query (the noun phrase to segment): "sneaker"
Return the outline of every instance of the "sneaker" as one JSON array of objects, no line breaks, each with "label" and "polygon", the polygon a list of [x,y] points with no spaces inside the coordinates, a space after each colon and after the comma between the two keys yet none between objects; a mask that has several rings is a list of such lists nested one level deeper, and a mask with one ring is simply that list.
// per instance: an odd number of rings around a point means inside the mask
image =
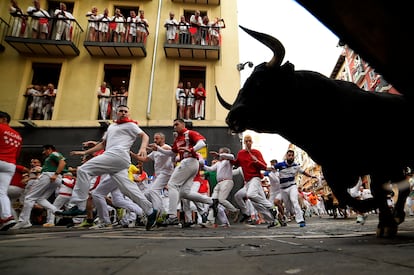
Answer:
[{"label": "sneaker", "polygon": [[77,207],[79,206],[74,206],[68,210],[64,211],[57,211],[54,213],[56,216],[71,217],[81,217],[84,216],[85,218],[87,213],[86,210],[81,210]]},{"label": "sneaker", "polygon": [[278,220],[276,220],[272,222],[266,227],[268,228],[277,227],[281,227],[281,225]]},{"label": "sneaker", "polygon": [[201,215],[202,223],[202,224],[206,224],[208,220],[208,212],[204,213]]},{"label": "sneaker", "polygon": [[81,223],[75,226],[76,227],[90,227],[96,225],[92,222],[88,222],[87,219],[84,219]]},{"label": "sneaker", "polygon": [[194,222],[185,222],[182,224],[182,228],[190,228],[194,227]]},{"label": "sneaker", "polygon": [[369,215],[366,214],[362,215],[358,215],[357,218],[356,223],[361,223],[359,224],[364,225],[366,220],[368,216]]},{"label": "sneaker", "polygon": [[239,222],[242,223],[246,221],[250,218],[250,216],[246,214],[243,214]]},{"label": "sneaker", "polygon": [[135,221],[128,221],[128,223],[123,224],[123,226],[121,227],[126,228],[135,228],[136,226],[136,225]]},{"label": "sneaker", "polygon": [[53,223],[45,223],[44,222],[43,227],[53,227],[56,225]]},{"label": "sneaker", "polygon": [[240,209],[237,209],[234,213],[233,211],[234,218],[233,219],[234,224],[235,223],[239,220],[240,214]]},{"label": "sneaker", "polygon": [[287,226],[287,224],[285,220],[281,219],[278,220],[278,221],[282,227],[285,226]]},{"label": "sneaker", "polygon": [[119,228],[123,228],[124,225],[120,222],[118,221],[113,223],[112,224],[112,228],[116,229]]},{"label": "sneaker", "polygon": [[24,229],[32,227],[32,224],[28,221],[24,222],[19,222],[12,227],[11,229]]},{"label": "sneaker", "polygon": [[299,225],[299,227],[305,227],[306,225],[305,221],[300,222],[298,223]]},{"label": "sneaker", "polygon": [[259,222],[255,219],[250,219],[249,221],[248,219],[248,224],[253,225],[259,224],[257,223]]},{"label": "sneaker", "polygon": [[168,217],[163,223],[163,225],[178,225],[179,223],[178,218],[176,217]]},{"label": "sneaker", "polygon": [[13,216],[10,216],[10,217],[4,220],[1,220],[0,231],[6,231],[11,228],[15,226],[16,224],[16,222]]},{"label": "sneaker", "polygon": [[155,225],[158,217],[159,211],[155,209],[154,209],[152,214],[147,217],[146,230],[149,231],[152,227],[156,226]]},{"label": "sneaker", "polygon": [[95,225],[88,228],[90,229],[94,229],[98,230],[103,229],[110,229],[112,228],[112,224],[108,223],[98,223]]},{"label": "sneaker", "polygon": [[276,219],[278,214],[278,212],[277,208],[271,208],[270,210],[269,208],[271,215],[272,213],[273,218]]}]

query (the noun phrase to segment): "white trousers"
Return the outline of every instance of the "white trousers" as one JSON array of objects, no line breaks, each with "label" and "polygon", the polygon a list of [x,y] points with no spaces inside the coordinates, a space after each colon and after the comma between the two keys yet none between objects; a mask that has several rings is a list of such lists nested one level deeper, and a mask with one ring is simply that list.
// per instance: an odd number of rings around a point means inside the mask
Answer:
[{"label": "white trousers", "polygon": [[297,185],[293,185],[285,189],[281,189],[283,200],[287,199],[290,203],[289,205],[292,207],[295,213],[295,219],[297,223],[303,222],[304,220],[303,213],[298,200],[299,193],[298,192]]},{"label": "white trousers", "polygon": [[47,200],[57,189],[61,185],[62,178],[60,174],[53,183],[50,181],[50,177],[55,173],[53,172],[43,172],[37,180],[33,180],[33,182],[27,191],[25,196],[23,208],[20,214],[19,218],[19,222],[30,222],[30,218],[31,212],[35,203],[37,203],[46,209],[52,211],[53,213],[59,209]]},{"label": "white trousers", "polygon": [[148,200],[152,202],[154,208],[159,210],[163,209],[163,200],[161,195],[163,190],[167,186],[168,182],[172,175],[160,174],[155,177],[154,181],[150,184],[148,189],[144,191],[145,194]]},{"label": "white trousers", "polygon": [[12,178],[14,174],[16,169],[16,165],[15,164],[3,161],[0,160],[0,218],[3,219],[9,218],[12,214],[11,207],[11,203],[7,193]]},{"label": "white trousers", "polygon": [[[113,206],[117,207],[122,208],[134,213],[138,216],[142,216],[143,212],[142,208],[137,204],[127,197],[124,196],[120,190],[117,185],[112,182],[112,178],[109,176],[105,176],[98,185],[95,190],[91,191],[92,198],[97,211],[98,216],[100,221],[107,224],[111,223],[111,222],[108,210],[108,205],[106,201],[106,196],[111,192]],[[130,181],[131,186],[136,184]]]},{"label": "white trousers", "polygon": [[120,158],[115,154],[106,152],[89,160],[80,166],[77,171],[77,181],[72,194],[71,202],[77,205],[79,209],[83,210],[86,209],[86,204],[89,193],[90,183],[92,177],[107,174],[109,174],[111,179],[110,181],[114,186],[118,187],[123,194],[127,196],[142,208],[143,211],[148,215],[152,214],[153,210],[152,204],[145,196],[136,184],[132,184],[128,176],[128,170],[130,163]]},{"label": "white trousers", "polygon": [[168,214],[172,216],[176,216],[177,212],[177,208],[178,202],[180,198],[187,199],[192,200],[190,201],[205,203],[212,206],[212,201],[211,197],[204,196],[197,192],[192,191],[191,188],[193,184],[193,180],[199,170],[199,163],[197,159],[193,158],[186,158],[181,161],[180,165],[175,168],[173,173],[168,183],[169,201],[169,207]]},{"label": "white trousers", "polygon": [[273,204],[268,201],[264,192],[263,188],[261,184],[261,179],[258,177],[253,177],[251,180],[246,183],[246,192],[247,198],[249,198],[253,205],[256,210],[263,215],[264,220],[268,222],[273,222],[274,220],[273,216],[270,211],[270,210],[273,206]]},{"label": "white trousers", "polygon": [[227,199],[234,185],[234,184],[233,180],[224,180],[220,182],[215,186],[212,196],[212,199],[218,199],[220,204],[222,204],[225,208],[231,212],[233,212],[237,211],[237,207],[236,209],[233,204],[229,201]]}]

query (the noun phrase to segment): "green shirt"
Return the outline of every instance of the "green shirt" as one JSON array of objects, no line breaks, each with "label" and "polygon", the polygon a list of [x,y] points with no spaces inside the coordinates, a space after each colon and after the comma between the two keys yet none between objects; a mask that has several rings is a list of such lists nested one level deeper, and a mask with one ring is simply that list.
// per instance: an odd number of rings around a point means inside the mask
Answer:
[{"label": "green shirt", "polygon": [[[58,152],[52,152],[45,160],[43,165],[42,168],[42,172],[56,172],[57,169],[59,164],[60,160],[66,160],[64,156],[60,153]],[[64,168],[62,171],[62,173],[69,171],[66,164]]]},{"label": "green shirt", "polygon": [[204,171],[205,180],[206,179],[207,179],[209,183],[210,187],[210,193],[212,194],[214,189],[217,184],[216,171]]}]

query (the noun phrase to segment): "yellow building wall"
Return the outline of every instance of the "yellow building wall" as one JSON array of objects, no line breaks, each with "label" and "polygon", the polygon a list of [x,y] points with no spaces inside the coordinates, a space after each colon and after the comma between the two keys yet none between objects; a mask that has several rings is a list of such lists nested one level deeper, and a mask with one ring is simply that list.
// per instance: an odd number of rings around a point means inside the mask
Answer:
[{"label": "yellow building wall", "polygon": [[[80,55],[66,58],[26,56],[22,56],[6,42],[1,42],[6,48],[4,52],[0,54],[0,79],[2,88],[0,94],[0,109],[10,113],[13,120],[11,125],[15,127],[23,126],[17,121],[23,118],[27,99],[23,96],[32,79],[32,62],[62,64],[59,83],[55,83],[58,89],[52,120],[36,120],[36,124],[40,127],[65,127],[69,126],[80,127],[100,126],[97,120],[98,112],[98,100],[96,92],[104,77],[104,64],[120,64],[131,65],[131,70],[128,101],[132,118],[138,120],[142,126],[170,126],[176,113],[175,94],[175,89],[179,80],[179,66],[206,66],[206,120],[193,122],[195,126],[227,126],[224,122],[227,112],[217,101],[214,88],[217,84],[224,97],[230,101],[235,98],[240,87],[240,75],[235,66],[239,63],[238,44],[237,1],[221,1],[221,5],[208,5],[184,3],[178,3],[168,0],[127,1],[76,0],[66,2],[75,2],[73,16],[84,30],[79,45]],[[147,56],[138,58],[118,58],[92,57],[83,46],[88,19],[85,15],[93,6],[97,6],[100,14],[106,6],[112,16],[114,12],[113,5],[126,6],[137,6],[145,11],[145,16],[150,24],[146,47]],[[219,61],[166,59],[164,51],[165,35],[164,21],[168,18],[169,11],[174,11],[178,21],[183,10],[206,10],[210,18],[217,17],[225,18],[226,28],[222,29],[222,43]],[[9,1],[0,1],[0,15],[5,21],[9,21]],[[23,12],[32,5],[32,1],[20,1],[18,3]],[[46,9],[46,1],[41,1],[41,7]],[[160,11],[159,24],[157,29],[158,10]],[[148,99],[152,88],[152,98]]]}]

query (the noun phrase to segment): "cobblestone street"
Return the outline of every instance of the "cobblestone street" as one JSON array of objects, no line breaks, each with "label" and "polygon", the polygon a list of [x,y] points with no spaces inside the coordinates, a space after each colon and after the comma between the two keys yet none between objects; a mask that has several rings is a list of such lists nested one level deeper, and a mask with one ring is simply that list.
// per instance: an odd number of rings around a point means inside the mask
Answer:
[{"label": "cobblestone street", "polygon": [[21,230],[11,230],[0,235],[0,268],[4,274],[42,274],[46,273],[73,274],[208,274],[214,272],[221,274],[393,274],[412,274],[414,270],[414,217],[408,217],[404,223],[400,225],[397,237],[390,239],[377,238],[375,234],[378,220],[377,214],[371,214],[364,225],[357,224],[354,217],[348,218],[317,217],[307,218],[307,227],[301,228],[292,222],[285,227],[267,229],[265,225],[234,224],[229,228],[195,228],[161,227],[146,232],[144,227],[117,229],[94,230],[86,229],[69,229],[65,227],[44,228],[39,226]]}]

